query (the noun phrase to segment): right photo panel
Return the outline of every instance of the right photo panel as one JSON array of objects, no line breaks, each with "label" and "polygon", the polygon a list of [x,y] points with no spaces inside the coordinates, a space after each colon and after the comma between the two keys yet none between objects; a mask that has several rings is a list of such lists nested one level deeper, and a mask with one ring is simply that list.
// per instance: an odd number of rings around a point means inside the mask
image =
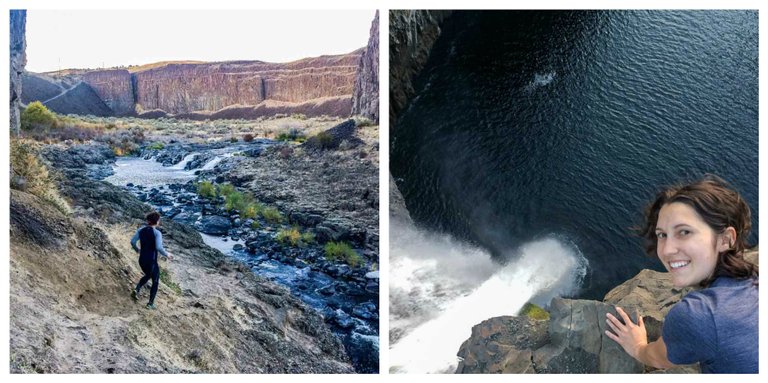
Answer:
[{"label": "right photo panel", "polygon": [[389,12],[390,66],[390,270],[389,279],[390,373],[758,373],[758,10],[465,11],[393,10]]}]

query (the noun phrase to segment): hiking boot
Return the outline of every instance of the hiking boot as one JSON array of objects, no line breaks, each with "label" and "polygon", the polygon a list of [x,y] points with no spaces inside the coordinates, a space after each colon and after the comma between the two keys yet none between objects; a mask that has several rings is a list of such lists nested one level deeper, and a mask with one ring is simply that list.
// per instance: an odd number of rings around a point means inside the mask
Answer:
[{"label": "hiking boot", "polygon": [[147,309],[150,310],[156,310],[157,308],[154,303],[148,303],[146,306]]},{"label": "hiking boot", "polygon": [[138,296],[136,291],[134,289],[131,293],[131,297],[136,303],[138,300]]}]

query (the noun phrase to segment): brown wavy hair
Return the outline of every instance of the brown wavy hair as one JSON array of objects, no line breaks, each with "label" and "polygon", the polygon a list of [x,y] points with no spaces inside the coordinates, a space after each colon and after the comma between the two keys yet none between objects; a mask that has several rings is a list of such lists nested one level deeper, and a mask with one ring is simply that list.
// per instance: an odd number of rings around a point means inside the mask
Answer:
[{"label": "brown wavy hair", "polygon": [[669,187],[659,192],[653,202],[645,208],[645,224],[638,230],[644,241],[645,252],[648,256],[658,258],[657,249],[657,237],[655,232],[659,211],[664,205],[675,202],[679,202],[691,206],[716,233],[721,234],[729,227],[734,227],[736,234],[735,241],[728,250],[719,253],[715,271],[709,279],[702,281],[701,286],[705,287],[712,283],[717,277],[725,276],[737,279],[754,278],[756,283],[758,278],[758,266],[744,259],[744,252],[747,247],[746,241],[751,229],[751,211],[745,200],[725,181],[719,177],[712,175],[705,175],[702,179],[688,184]]}]

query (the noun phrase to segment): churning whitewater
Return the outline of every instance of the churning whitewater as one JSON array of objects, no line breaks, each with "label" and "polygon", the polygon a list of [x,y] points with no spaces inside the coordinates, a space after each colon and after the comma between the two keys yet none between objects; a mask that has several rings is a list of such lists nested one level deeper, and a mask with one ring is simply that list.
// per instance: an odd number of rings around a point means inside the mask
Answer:
[{"label": "churning whitewater", "polygon": [[573,293],[579,286],[587,270],[587,262],[577,247],[565,239],[551,236],[523,244],[511,257],[512,261],[500,269],[487,252],[457,241],[445,235],[426,233],[409,225],[392,222],[392,270],[397,270],[390,281],[393,342],[390,354],[392,372],[407,373],[448,373],[454,371],[458,362],[457,353],[461,345],[470,336],[472,326],[492,317],[517,314],[524,304],[536,296],[539,301]]}]

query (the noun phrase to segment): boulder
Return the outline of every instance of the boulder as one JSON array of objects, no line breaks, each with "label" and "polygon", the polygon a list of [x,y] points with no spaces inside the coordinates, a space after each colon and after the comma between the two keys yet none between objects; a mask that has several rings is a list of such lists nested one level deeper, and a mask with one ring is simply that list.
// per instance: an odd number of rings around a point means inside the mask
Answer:
[{"label": "boulder", "polygon": [[[550,306],[550,318],[548,331],[551,343],[533,352],[533,360],[539,373],[643,373],[643,365],[625,353],[619,345],[604,334],[607,328],[606,312],[618,317],[615,306],[595,301],[554,298]],[[635,313],[628,312],[633,322],[638,322]]]},{"label": "boulder", "polygon": [[458,353],[460,360],[456,373],[535,373],[532,358],[532,351],[541,347],[549,341],[547,330],[547,321],[534,320],[526,317],[519,317],[505,316],[490,319],[482,322],[472,328],[472,333],[469,339],[463,343]]},{"label": "boulder", "polygon": [[231,227],[231,224],[228,218],[219,216],[205,216],[196,224],[198,230],[206,234],[215,235],[225,235]]}]

